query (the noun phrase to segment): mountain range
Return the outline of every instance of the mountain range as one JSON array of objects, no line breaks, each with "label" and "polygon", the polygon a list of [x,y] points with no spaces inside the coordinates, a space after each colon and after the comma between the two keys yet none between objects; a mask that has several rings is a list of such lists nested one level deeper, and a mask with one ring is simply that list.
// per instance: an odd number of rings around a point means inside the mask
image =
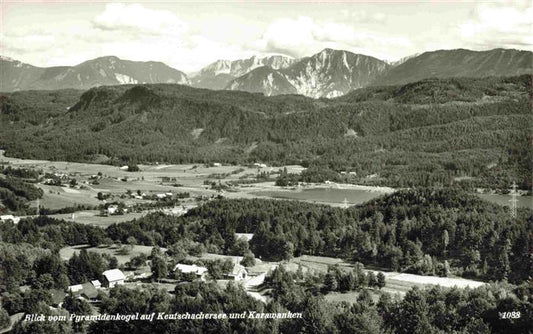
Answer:
[{"label": "mountain range", "polygon": [[457,49],[455,50],[445,50],[426,52],[415,57],[408,58],[401,64],[392,68],[374,81],[372,85],[394,85],[415,82],[427,78],[439,78],[468,77],[477,78],[491,76],[511,76],[532,73],[533,63],[533,53],[529,51],[522,51],[511,49],[495,49],[487,51],[475,51],[463,49]]},{"label": "mountain range", "polygon": [[160,62],[143,62],[124,60],[112,56],[98,58],[84,62],[75,66],[37,67],[4,57],[0,58],[0,73],[2,74],[0,82],[0,91],[39,90],[65,89],[69,88],[80,89],[88,89],[96,86],[143,83],[167,83],[190,84],[187,75]]},{"label": "mountain range", "polygon": [[160,62],[142,62],[123,60],[113,56],[103,57],[87,61],[75,66],[37,67],[4,57],[0,57],[0,91],[6,92],[23,90],[84,89],[107,85],[155,83],[175,83],[216,90],[235,90],[260,93],[267,95],[298,94],[315,98],[327,97],[331,98],[343,95],[353,90],[366,87],[404,84],[430,78],[509,76],[533,73],[533,52],[510,49],[497,49],[486,51],[475,51],[462,49],[433,51],[410,56],[391,63],[379,59],[342,50],[325,49],[309,57],[296,59],[278,55],[235,60],[219,60],[189,76]]},{"label": "mountain range", "polygon": [[254,56],[250,58],[231,61],[229,60],[219,60],[205,67],[198,73],[194,75],[191,75],[191,83],[192,87],[213,89],[217,90],[226,88],[230,81],[246,74],[257,68],[265,66],[269,67],[275,70],[284,69],[298,61],[295,59],[279,55],[275,55],[262,58]]},{"label": "mountain range", "polygon": [[257,69],[232,81],[226,88],[232,90],[238,90],[252,92],[262,92],[268,95],[291,94],[295,93],[315,98],[324,97],[330,98],[343,95],[352,90],[368,86],[378,76],[388,70],[390,66],[385,62],[375,58],[340,50],[326,49],[310,57],[303,58],[289,67],[277,70],[273,69],[266,70],[262,69]]}]

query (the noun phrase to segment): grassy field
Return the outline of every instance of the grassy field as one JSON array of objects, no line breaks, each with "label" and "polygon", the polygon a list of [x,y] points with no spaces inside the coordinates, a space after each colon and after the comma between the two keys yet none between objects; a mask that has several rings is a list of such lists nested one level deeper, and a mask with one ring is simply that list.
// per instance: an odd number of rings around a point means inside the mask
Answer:
[{"label": "grassy field", "polygon": [[[275,171],[279,169],[269,167],[263,168],[239,166],[224,166],[210,167],[199,164],[167,165],[139,165],[140,172],[130,172],[123,170],[116,166],[58,161],[34,160],[10,158],[3,155],[3,151],[0,150],[0,164],[8,165],[14,168],[26,168],[41,170],[45,173],[60,173],[76,179],[78,183],[77,187],[56,186],[37,184],[44,192],[43,198],[38,201],[32,201],[32,206],[40,205],[50,209],[57,209],[79,205],[87,205],[94,206],[104,203],[96,198],[99,192],[111,195],[110,200],[121,200],[121,196],[129,190],[133,192],[140,191],[147,194],[153,194],[170,192],[175,193],[188,192],[192,198],[200,196],[214,196],[221,194],[203,183],[207,180],[221,182],[239,181],[243,177],[248,180],[255,181],[255,176],[261,171]],[[249,194],[255,190],[268,189],[273,188],[273,182],[265,182],[257,188],[246,185],[237,187],[231,192],[225,192],[225,196],[235,198],[245,197],[249,198],[258,196]],[[287,166],[290,172],[300,172],[303,167],[297,166]],[[90,177],[98,174],[102,175],[97,184],[92,184]]]},{"label": "grassy field", "polygon": [[126,213],[122,215],[100,216],[98,210],[89,210],[85,211],[79,211],[72,214],[60,214],[50,215],[50,217],[61,219],[78,223],[82,224],[98,226],[104,228],[115,223],[130,221],[134,219],[142,217],[146,213]]},{"label": "grassy field", "polygon": [[[42,189],[44,193],[43,198],[39,200],[39,205],[51,209],[58,209],[80,205],[88,205],[95,206],[100,204],[96,196],[96,192],[89,189],[75,189],[64,187],[54,186],[41,184],[37,184],[38,187]],[[37,205],[37,201],[33,201],[33,205]]]},{"label": "grassy field", "polygon": [[[74,246],[70,246],[62,248],[59,253],[61,258],[64,260],[70,259],[75,253],[79,253],[82,249],[86,249],[89,252],[93,252],[101,254],[108,254],[117,258],[119,264],[124,264],[129,261],[133,258],[141,254],[150,255],[153,247],[149,246],[135,245],[127,255],[119,254],[119,247],[114,246],[110,247],[90,247],[87,245],[78,245]],[[162,251],[166,251],[166,249],[162,248]]]},{"label": "grassy field", "polygon": [[[451,287],[456,286],[460,288],[464,288],[468,287],[473,288],[481,286],[485,283],[476,281],[459,278],[445,277],[426,276],[394,272],[383,272],[386,278],[386,286],[381,290],[393,294],[398,294],[402,296],[414,286],[422,287],[439,285],[443,287]],[[288,263],[294,265],[287,268],[290,270],[297,270],[298,265],[301,265],[304,271],[319,272],[326,273],[329,265],[338,265],[342,268],[349,270],[353,268],[352,264],[345,262],[341,259],[328,257],[312,256],[306,255],[293,259]],[[346,297],[338,296],[330,298],[344,299],[350,299],[350,296]],[[372,271],[377,275],[378,271],[365,269],[365,272]]]}]

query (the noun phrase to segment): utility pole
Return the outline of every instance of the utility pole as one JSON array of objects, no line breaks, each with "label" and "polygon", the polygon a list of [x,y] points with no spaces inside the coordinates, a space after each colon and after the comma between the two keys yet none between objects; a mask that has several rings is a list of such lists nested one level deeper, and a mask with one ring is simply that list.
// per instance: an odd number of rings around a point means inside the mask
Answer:
[{"label": "utility pole", "polygon": [[517,204],[518,200],[517,199],[516,184],[517,183],[513,182],[513,189],[511,193],[511,195],[512,199],[508,201],[511,202],[511,216],[512,218],[516,218],[517,212]]},{"label": "utility pole", "polygon": [[348,202],[346,198],[345,198],[343,202],[343,208],[346,209],[349,207],[348,204]]}]

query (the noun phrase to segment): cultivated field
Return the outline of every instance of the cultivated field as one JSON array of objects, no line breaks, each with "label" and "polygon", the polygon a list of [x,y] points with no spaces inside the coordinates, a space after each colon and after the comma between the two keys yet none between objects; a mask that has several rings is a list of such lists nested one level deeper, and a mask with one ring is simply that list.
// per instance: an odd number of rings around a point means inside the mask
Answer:
[{"label": "cultivated field", "polygon": [[[201,164],[166,165],[139,165],[140,172],[128,172],[117,166],[59,161],[31,160],[5,157],[0,149],[0,164],[7,164],[13,167],[31,168],[48,173],[61,173],[77,180],[79,184],[73,188],[66,186],[36,185],[44,190],[43,198],[32,203],[33,206],[39,205],[51,209],[57,209],[80,205],[96,206],[103,203],[96,198],[98,192],[111,195],[111,200],[119,200],[127,191],[153,194],[170,192],[175,193],[189,192],[192,202],[195,197],[210,197],[220,195],[230,198],[268,198],[293,199],[342,207],[345,196],[349,198],[348,205],[357,204],[375,197],[395,190],[391,188],[333,184],[309,184],[305,186],[283,188],[275,186],[273,181],[257,182],[256,177],[260,172],[273,173],[273,178],[280,169],[287,168],[288,173],[300,173],[304,168],[297,165],[291,165],[280,167],[218,166],[209,167]],[[209,180],[211,182],[253,182],[251,183],[242,183],[222,192],[214,189],[203,183]],[[103,175],[96,185],[91,182],[90,177],[99,174]],[[329,190],[336,192],[345,192],[332,199]],[[128,204],[142,203],[142,200],[127,199]],[[100,220],[95,218],[94,223],[101,226]],[[79,222],[91,223],[86,219]]]}]

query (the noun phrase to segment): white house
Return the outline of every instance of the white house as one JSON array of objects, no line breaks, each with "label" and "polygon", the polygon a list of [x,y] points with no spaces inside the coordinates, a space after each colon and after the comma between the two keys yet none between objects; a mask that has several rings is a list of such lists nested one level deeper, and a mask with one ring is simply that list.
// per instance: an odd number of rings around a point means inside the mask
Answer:
[{"label": "white house", "polygon": [[101,288],[101,282],[98,280],[94,280],[90,282],[92,283],[92,284],[95,288],[99,289],[97,288]]},{"label": "white house", "polygon": [[208,269],[204,267],[202,267],[195,265],[178,264],[174,267],[174,271],[179,270],[183,273],[187,274],[188,273],[192,273],[196,274],[197,278],[202,279],[200,280],[205,280],[205,276],[207,275]]},{"label": "white house", "polygon": [[252,233],[235,233],[235,235],[236,239],[240,239],[245,240],[249,242],[253,237],[254,234]]},{"label": "white house", "polygon": [[107,214],[111,215],[116,214],[118,210],[118,206],[116,205],[110,205],[107,209]]},{"label": "white house", "polygon": [[6,222],[10,220],[15,224],[16,224],[20,221],[20,217],[16,217],[12,215],[3,215],[1,216],[0,217],[0,221]]},{"label": "white house", "polygon": [[239,281],[247,278],[248,274],[244,266],[243,266],[239,264],[235,263],[231,272],[226,274],[227,278],[232,280]]},{"label": "white house", "polygon": [[110,288],[111,288],[118,284],[119,285],[124,284],[124,282],[126,278],[124,274],[121,270],[117,269],[111,269],[103,272],[102,274],[104,277],[104,285]]},{"label": "white house", "polygon": [[215,162],[214,164],[213,162],[213,167],[220,167],[223,165],[221,163]]},{"label": "white house", "polygon": [[173,215],[180,216],[186,213],[187,211],[188,210],[182,207],[174,207],[169,209],[165,209],[161,210],[166,214],[170,214]]},{"label": "white house", "polygon": [[82,284],[78,284],[76,285],[72,285],[68,287],[68,291],[72,292],[73,294],[80,293],[83,289],[83,288]]}]

